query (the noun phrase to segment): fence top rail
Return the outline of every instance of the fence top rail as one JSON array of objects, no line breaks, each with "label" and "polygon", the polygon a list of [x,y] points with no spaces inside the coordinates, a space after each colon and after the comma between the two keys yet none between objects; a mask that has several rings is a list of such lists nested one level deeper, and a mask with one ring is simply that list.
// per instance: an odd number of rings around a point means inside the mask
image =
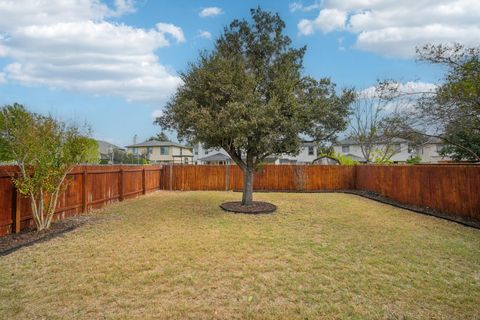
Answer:
[{"label": "fence top rail", "polygon": [[[79,174],[84,172],[93,173],[112,173],[119,172],[122,170],[126,172],[131,171],[158,171],[162,169],[162,165],[78,165],[73,167],[69,174]],[[15,165],[0,165],[0,178],[11,177],[15,174],[20,172],[19,167]]]}]

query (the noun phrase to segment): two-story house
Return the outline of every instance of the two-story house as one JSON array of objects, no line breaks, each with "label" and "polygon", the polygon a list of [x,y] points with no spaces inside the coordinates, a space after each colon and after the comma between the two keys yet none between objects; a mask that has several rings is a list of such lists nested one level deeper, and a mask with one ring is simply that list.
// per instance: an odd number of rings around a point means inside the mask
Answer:
[{"label": "two-story house", "polygon": [[[388,146],[385,144],[380,143],[376,144],[374,148],[379,150],[384,151],[388,148],[394,148],[393,155],[390,160],[394,162],[405,162],[413,156],[415,155],[415,151],[407,140],[399,138],[394,138]],[[361,162],[367,162],[362,152],[361,145],[359,142],[353,139],[347,138],[348,139],[341,140],[334,144],[333,148],[336,153],[342,154],[351,158],[356,161]]]},{"label": "two-story house", "polygon": [[427,141],[420,145],[416,149],[417,155],[420,156],[422,163],[436,163],[442,161],[448,161],[452,159],[448,157],[444,157],[439,154],[440,150],[442,149],[444,145],[441,140],[442,139],[436,138],[429,138]]},{"label": "two-story house", "polygon": [[192,164],[193,154],[193,148],[191,147],[168,141],[160,141],[152,140],[127,146],[127,152],[138,156],[142,155],[152,163],[167,163],[188,164]]},{"label": "two-story house", "polygon": [[[312,163],[317,157],[317,147],[315,143],[311,141],[304,141],[299,154],[295,156],[289,155],[278,155],[272,156],[266,159],[266,162],[277,164],[289,164],[294,163],[303,164]],[[193,151],[194,154],[193,159],[193,163],[198,164],[226,164],[227,161],[232,162],[231,158],[226,151],[221,148],[219,149],[205,149],[201,143],[199,143],[194,146]]]},{"label": "two-story house", "polygon": [[[424,143],[414,148],[410,142],[404,139],[398,138],[393,139],[393,148],[395,148],[395,154],[389,159],[395,162],[405,162],[409,159],[417,155],[421,158],[420,163],[434,163],[451,160],[449,157],[442,157],[439,153],[443,145],[440,139],[436,138],[430,138]],[[335,152],[351,157],[354,160],[361,162],[366,162],[361,150],[360,144],[356,141],[352,139],[343,139],[333,146]],[[377,144],[374,148],[383,149],[387,147],[382,144]]]}]

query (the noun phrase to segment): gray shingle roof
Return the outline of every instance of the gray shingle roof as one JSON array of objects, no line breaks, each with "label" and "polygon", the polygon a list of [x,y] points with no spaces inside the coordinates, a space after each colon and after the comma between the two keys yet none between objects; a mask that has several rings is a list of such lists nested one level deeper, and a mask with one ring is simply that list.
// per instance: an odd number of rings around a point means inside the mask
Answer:
[{"label": "gray shingle roof", "polygon": [[178,147],[191,149],[191,147],[182,145],[178,143],[167,141],[162,141],[152,140],[150,141],[146,141],[139,143],[131,145],[126,146],[127,148],[138,147],[153,147],[170,146],[174,146]]},{"label": "gray shingle roof", "polygon": [[[356,145],[360,144],[357,139],[347,138],[339,141],[335,144],[333,145]],[[401,138],[392,138],[391,142],[396,143],[405,143],[409,142],[408,140]],[[377,143],[382,143],[382,138],[380,137],[378,137]]]},{"label": "gray shingle roof", "polygon": [[124,149],[120,147],[106,141],[100,140],[96,140],[98,144],[100,154],[109,154],[110,152],[110,150],[122,150]]},{"label": "gray shingle roof", "polygon": [[232,159],[228,156],[221,153],[217,153],[212,155],[211,155],[201,158],[198,159],[205,162],[216,161],[224,161]]}]

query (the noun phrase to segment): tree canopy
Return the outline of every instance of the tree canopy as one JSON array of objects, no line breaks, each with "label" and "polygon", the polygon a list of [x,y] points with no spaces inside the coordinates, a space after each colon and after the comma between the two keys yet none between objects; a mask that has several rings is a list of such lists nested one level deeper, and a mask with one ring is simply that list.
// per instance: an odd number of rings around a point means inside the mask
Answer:
[{"label": "tree canopy", "polygon": [[[422,137],[435,137],[441,139],[446,146],[439,152],[456,160],[466,159],[480,161],[480,47],[469,48],[459,44],[452,45],[427,45],[417,49],[418,60],[442,66],[446,69],[445,77],[442,82],[438,84],[434,92],[422,93],[414,107],[409,110],[401,110],[391,116],[387,124],[391,131],[396,130],[412,139],[421,140]],[[393,90],[395,95],[402,96],[401,92]]]},{"label": "tree canopy", "polygon": [[202,52],[197,62],[190,64],[186,72],[181,74],[183,84],[166,106],[164,114],[158,121],[164,129],[175,129],[179,137],[192,143],[201,142],[208,148],[223,148],[245,173],[243,204],[251,203],[252,178],[254,169],[269,156],[283,153],[294,154],[298,153],[301,145],[301,135],[307,135],[319,142],[324,142],[334,139],[335,135],[346,127],[350,104],[354,97],[353,90],[343,90],[339,95],[333,82],[327,78],[318,80],[302,75],[302,65],[306,47],[293,48],[289,37],[284,34],[285,24],[278,14],[270,13],[257,8],[251,10],[252,21],[234,20],[216,41],[214,49],[210,52]]},{"label": "tree canopy", "polygon": [[86,162],[98,162],[98,146],[96,141],[88,137],[88,133],[83,133],[77,125],[69,125],[50,116],[45,116],[27,111],[21,104],[6,105],[0,109],[0,161],[11,161],[20,167],[20,175],[12,177],[15,185],[22,195],[30,197],[33,215],[37,229],[41,230],[49,227],[56,205],[58,197],[66,186],[65,181],[67,174],[74,165]]},{"label": "tree canopy", "polygon": [[150,137],[147,141],[165,141],[169,142],[170,141],[167,135],[162,131],[163,132],[161,132],[154,136]]}]

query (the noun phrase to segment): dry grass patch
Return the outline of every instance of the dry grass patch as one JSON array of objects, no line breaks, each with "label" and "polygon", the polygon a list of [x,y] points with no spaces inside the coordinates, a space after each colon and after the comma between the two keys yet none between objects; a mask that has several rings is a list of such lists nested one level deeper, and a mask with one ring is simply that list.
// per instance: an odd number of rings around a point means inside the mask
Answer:
[{"label": "dry grass patch", "polygon": [[218,318],[283,319],[471,319],[480,318],[480,231],[453,223],[395,208],[352,195],[340,194],[309,194],[257,193],[255,199],[275,203],[279,207],[275,214],[256,216],[224,213],[218,206],[221,202],[239,199],[240,194],[221,192],[160,192],[142,198],[108,206],[103,212],[116,218],[81,228],[60,238],[23,249],[0,259],[0,317],[9,318],[87,319],[178,318],[207,319]]}]

